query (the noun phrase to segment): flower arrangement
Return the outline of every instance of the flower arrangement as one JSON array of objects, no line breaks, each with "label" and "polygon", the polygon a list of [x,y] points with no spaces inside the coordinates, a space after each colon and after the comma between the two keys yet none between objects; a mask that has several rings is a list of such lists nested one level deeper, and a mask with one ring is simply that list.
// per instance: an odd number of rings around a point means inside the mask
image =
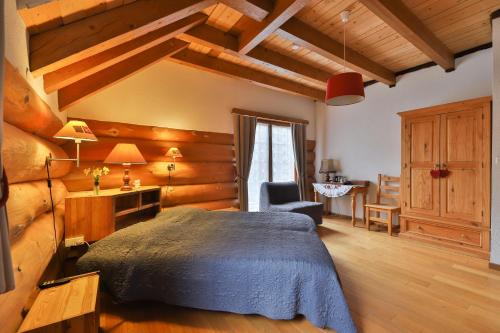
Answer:
[{"label": "flower arrangement", "polygon": [[93,185],[94,191],[97,196],[99,194],[100,184],[100,180],[102,176],[107,175],[109,174],[110,170],[108,167],[105,166],[101,168],[96,167],[83,169],[83,173],[87,176],[91,176],[94,182]]}]

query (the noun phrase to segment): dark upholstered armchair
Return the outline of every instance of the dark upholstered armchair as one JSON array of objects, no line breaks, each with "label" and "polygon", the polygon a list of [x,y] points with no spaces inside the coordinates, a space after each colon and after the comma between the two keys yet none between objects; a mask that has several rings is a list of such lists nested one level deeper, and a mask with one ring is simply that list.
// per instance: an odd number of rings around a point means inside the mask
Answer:
[{"label": "dark upholstered armchair", "polygon": [[300,201],[299,189],[297,184],[293,182],[265,182],[261,184],[260,197],[260,211],[289,212],[301,213],[310,216],[316,224],[322,224],[323,204],[321,203],[306,201]]}]

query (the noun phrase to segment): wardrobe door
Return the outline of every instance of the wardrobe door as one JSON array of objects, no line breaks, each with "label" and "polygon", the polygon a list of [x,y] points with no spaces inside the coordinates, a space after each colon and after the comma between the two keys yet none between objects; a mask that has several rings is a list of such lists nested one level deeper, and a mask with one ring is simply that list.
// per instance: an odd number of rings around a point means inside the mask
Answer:
[{"label": "wardrobe door", "polygon": [[452,218],[454,222],[477,225],[482,224],[483,196],[483,116],[483,107],[445,114],[441,115],[441,167],[448,170],[449,174],[441,179],[441,201],[440,208],[442,217]]},{"label": "wardrobe door", "polygon": [[409,118],[405,121],[403,133],[404,133],[403,170],[404,183],[403,194],[403,214],[415,214],[433,216],[439,216],[439,179],[431,177],[431,171],[439,162],[439,146],[440,116],[424,116],[416,118]]}]

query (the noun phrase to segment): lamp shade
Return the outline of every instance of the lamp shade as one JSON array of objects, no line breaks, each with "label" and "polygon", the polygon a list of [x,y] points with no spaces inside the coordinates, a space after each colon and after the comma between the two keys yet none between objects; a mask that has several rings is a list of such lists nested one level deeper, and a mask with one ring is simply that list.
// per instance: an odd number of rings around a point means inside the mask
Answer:
[{"label": "lamp shade", "polygon": [[97,139],[88,126],[84,121],[71,120],[62,128],[54,135],[54,138],[66,139],[70,140],[91,141],[97,141]]},{"label": "lamp shade", "polygon": [[147,164],[144,158],[135,144],[118,143],[113,149],[104,161],[104,163],[113,164]]},{"label": "lamp shade", "polygon": [[323,159],[321,162],[321,166],[319,172],[322,173],[335,172],[334,160],[332,159]]},{"label": "lamp shade", "polygon": [[183,157],[183,156],[178,148],[174,147],[173,147],[169,149],[166,155],[167,157],[176,158]]},{"label": "lamp shade", "polygon": [[325,101],[326,105],[338,106],[354,104],[363,101],[365,97],[364,90],[364,86],[361,73],[353,72],[340,73],[329,78],[327,82],[327,87]]}]

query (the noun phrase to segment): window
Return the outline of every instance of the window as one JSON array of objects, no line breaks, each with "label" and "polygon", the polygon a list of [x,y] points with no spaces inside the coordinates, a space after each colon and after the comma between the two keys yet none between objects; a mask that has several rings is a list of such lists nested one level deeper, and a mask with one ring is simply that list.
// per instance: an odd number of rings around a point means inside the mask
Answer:
[{"label": "window", "polygon": [[251,168],[248,181],[249,201],[249,211],[259,211],[260,186],[263,182],[272,181],[276,182],[293,181],[295,178],[295,163],[292,140],[291,127],[263,122],[259,122],[256,129],[255,142]]}]

